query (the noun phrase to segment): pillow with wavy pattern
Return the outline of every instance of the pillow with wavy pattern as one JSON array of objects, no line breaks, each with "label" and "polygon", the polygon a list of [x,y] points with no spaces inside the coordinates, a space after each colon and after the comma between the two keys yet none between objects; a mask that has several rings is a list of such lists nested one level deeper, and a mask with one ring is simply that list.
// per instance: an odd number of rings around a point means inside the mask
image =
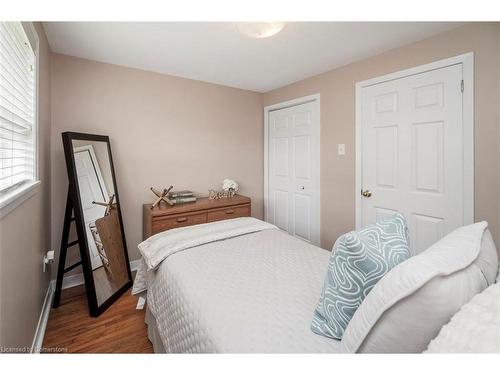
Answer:
[{"label": "pillow with wavy pattern", "polygon": [[313,317],[311,328],[313,332],[330,338],[341,339],[346,327],[363,300],[377,283],[387,272],[400,263],[411,257],[408,234],[408,227],[404,216],[398,213],[391,217],[356,231],[349,232],[338,238],[333,248],[321,296]]}]

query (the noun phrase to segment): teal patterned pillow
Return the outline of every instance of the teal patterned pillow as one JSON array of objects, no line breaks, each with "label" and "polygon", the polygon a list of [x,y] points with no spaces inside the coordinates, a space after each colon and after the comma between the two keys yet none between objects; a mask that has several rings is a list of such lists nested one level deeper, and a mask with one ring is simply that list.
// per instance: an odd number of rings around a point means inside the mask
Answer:
[{"label": "teal patterned pillow", "polygon": [[322,293],[312,321],[311,328],[314,333],[337,339],[341,339],[346,327],[363,300],[381,278],[391,269],[411,256],[409,244],[407,223],[403,215],[395,214],[394,216],[366,227],[358,231],[353,231],[343,235],[337,240],[332,251]]}]

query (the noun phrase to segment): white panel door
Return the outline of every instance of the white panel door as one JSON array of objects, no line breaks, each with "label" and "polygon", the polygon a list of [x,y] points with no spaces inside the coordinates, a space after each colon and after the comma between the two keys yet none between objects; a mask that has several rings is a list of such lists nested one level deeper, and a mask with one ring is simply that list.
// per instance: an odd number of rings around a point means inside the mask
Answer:
[{"label": "white panel door", "polygon": [[107,202],[109,199],[103,180],[99,178],[100,174],[99,167],[97,160],[93,158],[91,152],[87,149],[80,150],[75,149],[75,162],[77,174],[84,219],[84,224],[86,232],[87,240],[89,247],[92,268],[93,270],[103,265],[90,229],[90,224],[96,220],[103,217],[106,209],[104,206],[94,204],[91,202]]},{"label": "white panel door", "polygon": [[319,182],[319,135],[319,116],[317,112],[317,105],[314,101],[269,112],[268,127],[268,174],[268,205],[266,209],[266,219],[280,228],[297,237],[314,244],[319,245],[320,240],[319,215],[319,195],[320,191]]},{"label": "white panel door", "polygon": [[457,227],[464,225],[463,202],[464,172],[462,101],[461,83],[462,77],[462,65],[458,64],[362,88],[362,188],[365,193],[362,198],[362,226],[399,211],[405,215],[409,223],[411,246],[415,253],[420,252]]}]

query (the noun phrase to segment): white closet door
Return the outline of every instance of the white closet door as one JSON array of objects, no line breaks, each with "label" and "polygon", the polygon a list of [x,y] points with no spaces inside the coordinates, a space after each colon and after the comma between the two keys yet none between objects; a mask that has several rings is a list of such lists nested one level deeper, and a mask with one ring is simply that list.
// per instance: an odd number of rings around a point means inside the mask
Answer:
[{"label": "white closet door", "polygon": [[462,101],[461,83],[462,79],[462,65],[458,64],[362,88],[362,186],[365,193],[362,199],[362,224],[366,225],[397,211],[404,213],[408,220],[413,251],[419,253],[457,227],[464,225],[464,212],[463,208],[464,164]]},{"label": "white closet door", "polygon": [[83,210],[84,222],[86,233],[89,248],[92,267],[93,270],[103,265],[90,229],[90,224],[96,220],[103,217],[105,212],[105,207],[93,204],[92,201],[103,202],[107,202],[109,199],[103,180],[99,178],[100,175],[99,166],[96,160],[88,149],[80,150],[76,150],[75,155],[75,162],[80,192],[80,197]]},{"label": "white closet door", "polygon": [[319,119],[316,103],[310,102],[272,111],[269,114],[269,132],[268,137],[269,143],[268,164],[268,204],[266,208],[267,220],[293,235],[311,243],[319,245],[320,240],[319,213],[319,159],[320,144],[319,133]]}]

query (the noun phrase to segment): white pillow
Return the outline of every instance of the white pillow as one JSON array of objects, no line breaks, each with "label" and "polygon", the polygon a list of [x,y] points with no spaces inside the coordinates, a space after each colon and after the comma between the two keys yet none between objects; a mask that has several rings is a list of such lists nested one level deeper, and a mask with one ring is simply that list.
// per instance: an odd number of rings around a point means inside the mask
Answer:
[{"label": "white pillow", "polygon": [[379,353],[422,352],[439,331],[464,304],[494,281],[498,270],[498,255],[486,222],[482,222],[459,228],[442,239],[425,251],[396,266],[384,276],[367,296],[354,315],[346,329],[341,344],[341,351],[346,352],[375,352]]},{"label": "white pillow", "polygon": [[450,322],[445,325],[441,330],[438,336],[431,341],[426,353],[500,353],[500,284],[496,283],[475,296],[454,315]]}]

